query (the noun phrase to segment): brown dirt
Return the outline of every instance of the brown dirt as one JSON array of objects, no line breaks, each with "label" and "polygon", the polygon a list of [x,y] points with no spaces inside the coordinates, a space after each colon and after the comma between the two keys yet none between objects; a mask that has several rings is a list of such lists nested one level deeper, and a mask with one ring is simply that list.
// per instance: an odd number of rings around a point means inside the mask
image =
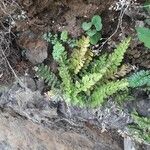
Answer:
[{"label": "brown dirt", "polygon": [[[51,30],[55,32],[61,31],[65,29],[73,36],[77,36],[81,35],[81,23],[88,18],[90,18],[95,14],[101,14],[104,10],[108,10],[108,9],[111,5],[113,2],[113,0],[109,0],[107,1],[103,0],[99,2],[90,2],[81,0],[73,1],[75,0],[58,1],[54,1],[52,4],[52,0],[51,1],[45,0],[44,1],[38,0],[39,1],[26,0],[26,1],[19,1],[18,3],[23,6],[24,10],[28,11],[27,12],[28,19],[23,21],[19,21],[17,25],[17,31],[21,31],[30,30],[36,33],[38,32],[38,35],[41,36],[41,31],[42,33],[48,30]],[[24,3],[27,1],[28,1],[28,5]]]}]

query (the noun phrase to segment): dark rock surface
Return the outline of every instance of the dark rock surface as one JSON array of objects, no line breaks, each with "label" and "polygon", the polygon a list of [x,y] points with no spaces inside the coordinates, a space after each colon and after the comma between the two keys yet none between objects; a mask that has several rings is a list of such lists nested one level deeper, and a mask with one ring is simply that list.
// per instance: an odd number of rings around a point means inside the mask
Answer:
[{"label": "dark rock surface", "polygon": [[123,108],[128,109],[129,112],[135,111],[138,112],[139,115],[145,117],[150,117],[150,94],[147,90],[147,92],[141,90],[138,90],[134,91],[134,97],[135,97],[132,101],[128,101],[125,103],[125,107]]},{"label": "dark rock surface", "polygon": [[25,55],[28,60],[33,64],[35,65],[39,63],[41,63],[48,57],[48,53],[47,51],[48,47],[48,43],[41,39],[42,38],[38,39],[37,36],[38,35],[36,35],[29,30],[30,31],[27,31],[20,35],[20,37],[18,41],[19,46],[24,50],[25,50]]},{"label": "dark rock surface", "polygon": [[141,100],[137,102],[136,102],[135,106],[136,104],[136,109],[138,113],[142,116],[146,117],[150,117],[150,99],[145,99],[147,100],[142,99],[144,100]]},{"label": "dark rock surface", "polygon": [[[126,124],[132,121],[128,115],[128,114],[121,111],[117,107],[114,102],[108,102],[105,106],[100,109],[95,110],[85,109],[81,109],[76,107],[72,107],[67,105],[63,102],[59,101],[55,101],[46,96],[42,96],[39,91],[34,91],[30,83],[24,81],[31,81],[29,80],[21,80],[25,83],[25,87],[20,86],[20,84],[16,83],[5,91],[3,91],[0,97],[0,150],[58,150],[113,150],[124,150],[124,139],[118,131],[118,129],[124,128]],[[150,148],[145,146],[143,150],[147,150]],[[136,149],[142,150],[141,146],[140,148]],[[31,89],[27,88],[30,87]]]},{"label": "dark rock surface", "polygon": [[3,93],[0,99],[0,149],[3,150],[36,150],[74,150],[72,149],[81,150],[92,150],[90,149],[97,150],[123,150],[123,138],[121,138],[115,130],[107,132],[101,133],[101,128],[92,124],[86,120],[81,119],[76,122],[73,118],[65,118],[58,114],[58,104],[49,100],[41,95],[38,91],[32,91],[28,88],[23,88],[19,85],[15,83],[10,89]]},{"label": "dark rock surface", "polygon": [[[78,132],[76,131],[72,131],[76,129],[71,128],[66,130],[59,128],[58,130],[54,129],[53,130],[41,124],[33,123],[32,121],[28,120],[25,119],[20,116],[13,116],[7,113],[1,112],[0,117],[0,149],[3,150],[56,150],[74,150],[72,149],[81,150],[89,150],[93,149],[94,150],[120,150],[122,149],[119,142],[114,140],[113,137],[106,135],[100,136],[99,137],[97,133],[91,131],[88,129],[84,129],[83,131],[88,133],[87,137],[84,133],[80,133],[81,129],[77,128]],[[103,136],[108,139],[107,143],[103,137]]]}]

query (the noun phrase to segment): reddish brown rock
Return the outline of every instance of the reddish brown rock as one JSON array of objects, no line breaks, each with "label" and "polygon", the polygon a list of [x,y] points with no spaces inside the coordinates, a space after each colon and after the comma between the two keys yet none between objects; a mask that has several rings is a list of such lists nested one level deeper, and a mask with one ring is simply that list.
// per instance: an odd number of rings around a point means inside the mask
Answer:
[{"label": "reddish brown rock", "polygon": [[36,64],[41,63],[46,59],[48,55],[47,51],[48,43],[45,41],[41,39],[36,38],[35,35],[35,34],[28,32],[26,33],[25,33],[22,35],[20,37],[18,41],[19,46],[23,49],[25,50],[25,54],[27,59],[33,64],[35,65]]}]

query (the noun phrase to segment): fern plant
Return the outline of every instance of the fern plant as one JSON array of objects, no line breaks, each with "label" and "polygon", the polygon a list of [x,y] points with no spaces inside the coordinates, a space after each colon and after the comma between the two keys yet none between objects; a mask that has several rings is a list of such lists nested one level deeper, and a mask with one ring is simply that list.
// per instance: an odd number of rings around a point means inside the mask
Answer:
[{"label": "fern plant", "polygon": [[134,124],[130,125],[129,126],[130,131],[133,136],[138,140],[141,142],[143,142],[143,141],[149,144],[150,144],[150,118],[146,117],[142,117],[137,114],[139,113],[134,112],[133,114],[132,112],[132,117],[134,120]]},{"label": "fern plant", "polygon": [[[81,106],[96,107],[102,104],[108,97],[121,90],[125,90],[129,87],[135,87],[135,83],[143,79],[143,77],[145,81],[142,85],[147,84],[149,85],[149,81],[146,77],[150,78],[146,70],[143,74],[139,72],[139,79],[135,74],[128,78],[124,78],[119,75],[120,79],[116,78],[116,74],[120,71],[119,67],[122,66],[121,63],[125,53],[128,47],[130,42],[130,38],[126,39],[117,46],[113,53],[109,54],[104,54],[101,56],[94,58],[93,54],[89,47],[90,47],[90,41],[89,37],[84,37],[84,36],[76,42],[76,48],[74,48],[72,53],[69,59],[65,48],[61,41],[57,41],[53,47],[53,51],[52,54],[54,59],[58,64],[58,75],[57,80],[60,79],[60,88],[63,94],[63,97],[66,102]],[[49,75],[54,76],[49,71],[49,69],[47,73],[43,65],[42,66],[44,71],[40,71],[43,70],[39,68],[40,75],[44,77],[45,81],[50,81],[54,79],[47,76]],[[136,85],[141,86],[142,83]]]}]

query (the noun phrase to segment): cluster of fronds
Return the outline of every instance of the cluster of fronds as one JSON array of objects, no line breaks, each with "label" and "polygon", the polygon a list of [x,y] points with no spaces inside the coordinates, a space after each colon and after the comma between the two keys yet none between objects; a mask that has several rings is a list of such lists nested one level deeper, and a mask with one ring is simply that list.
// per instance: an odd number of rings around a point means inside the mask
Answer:
[{"label": "cluster of fronds", "polygon": [[135,136],[134,137],[140,141],[144,141],[150,144],[150,118],[144,117],[140,117],[137,113],[133,113],[132,116],[132,117],[134,120],[134,124],[133,124],[129,126],[130,128],[131,133]]},{"label": "cluster of fronds", "polygon": [[[54,46],[53,45],[53,50],[52,54],[54,59],[58,64],[59,77],[61,81],[60,87],[63,94],[64,99],[68,102],[70,102],[75,105],[83,106],[96,107],[104,102],[104,100],[118,91],[127,89],[127,87],[135,87],[134,84],[138,79],[138,82],[144,78],[145,82],[148,83],[148,79],[145,79],[146,75],[142,75],[142,73],[138,73],[140,74],[139,79],[138,77],[131,77],[126,79],[122,77],[131,71],[131,69],[124,65],[121,65],[125,53],[128,47],[130,42],[130,38],[126,39],[117,46],[113,53],[109,54],[104,54],[96,58],[93,57],[93,53],[90,49],[90,42],[89,37],[84,37],[77,41],[76,45],[77,45],[69,59],[65,50],[65,48],[61,42],[56,42]],[[49,69],[47,73],[44,68],[41,74],[46,81],[51,83],[50,78],[54,76],[49,71]],[[120,70],[117,68],[121,66]],[[50,76],[47,75],[50,74]]]},{"label": "cluster of fronds", "polygon": [[62,81],[61,85],[62,89],[65,94],[64,95],[67,102],[70,102],[71,98],[72,91],[73,83],[71,76],[69,72],[69,69],[67,65],[63,62],[60,64],[59,71],[59,76],[60,76]]}]

